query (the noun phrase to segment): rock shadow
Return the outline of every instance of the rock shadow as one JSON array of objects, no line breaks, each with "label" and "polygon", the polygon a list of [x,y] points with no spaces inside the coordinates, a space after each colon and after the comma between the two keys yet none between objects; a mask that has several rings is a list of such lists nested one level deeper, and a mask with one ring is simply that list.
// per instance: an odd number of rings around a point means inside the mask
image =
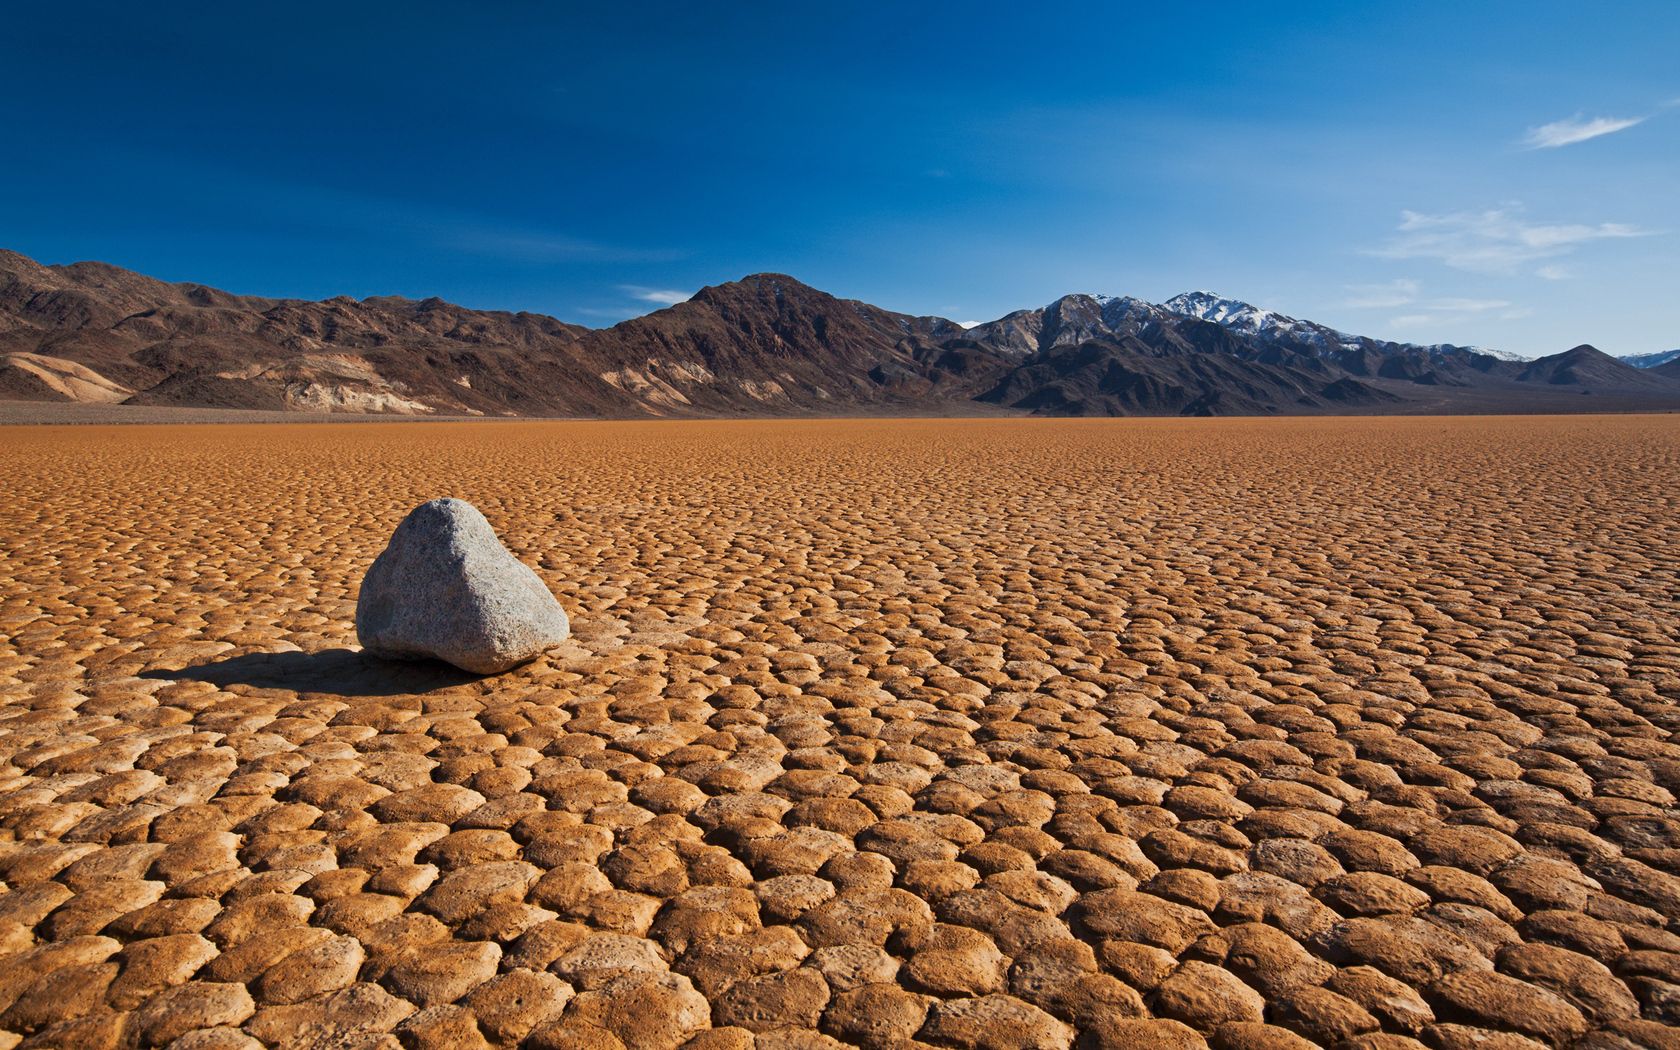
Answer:
[{"label": "rock shadow", "polygon": [[415,694],[481,681],[484,676],[468,673],[440,661],[391,661],[372,656],[360,650],[340,648],[309,652],[295,651],[245,654],[177,669],[158,669],[142,672],[140,678],[201,681],[221,687],[245,685],[263,689],[279,689],[301,693],[321,693],[349,697],[361,697]]}]

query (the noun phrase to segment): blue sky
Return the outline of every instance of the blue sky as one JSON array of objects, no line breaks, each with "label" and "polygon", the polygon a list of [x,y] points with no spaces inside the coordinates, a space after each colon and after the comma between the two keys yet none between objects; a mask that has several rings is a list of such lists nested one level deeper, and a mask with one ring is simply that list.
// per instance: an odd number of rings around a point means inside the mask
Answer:
[{"label": "blue sky", "polygon": [[769,269],[893,309],[981,321],[1076,290],[1162,298],[1199,287],[1378,337],[1474,343],[1539,356],[1586,341],[1620,354],[1680,347],[1680,4],[1650,3],[1063,5],[1025,14],[1018,4],[543,4],[512,1],[487,5],[25,5],[9,13],[0,51],[9,125],[0,140],[0,243],[50,263],[96,258],[164,277],[277,296],[436,294],[471,306],[536,310],[595,327],[630,316],[706,285]]}]

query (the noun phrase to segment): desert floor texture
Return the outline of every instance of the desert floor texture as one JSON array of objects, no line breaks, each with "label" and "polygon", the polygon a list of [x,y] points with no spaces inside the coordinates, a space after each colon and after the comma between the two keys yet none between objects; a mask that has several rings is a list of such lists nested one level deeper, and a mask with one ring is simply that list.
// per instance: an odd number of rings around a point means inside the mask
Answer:
[{"label": "desert floor texture", "polygon": [[[720,1048],[893,1047],[1402,1048],[1674,1047],[1680,1030],[1680,547],[1680,416],[1481,419],[717,422],[0,428],[0,1046]],[[536,663],[492,679],[362,657],[351,626],[358,581],[406,510],[441,494],[472,500],[572,613],[574,640]]]}]

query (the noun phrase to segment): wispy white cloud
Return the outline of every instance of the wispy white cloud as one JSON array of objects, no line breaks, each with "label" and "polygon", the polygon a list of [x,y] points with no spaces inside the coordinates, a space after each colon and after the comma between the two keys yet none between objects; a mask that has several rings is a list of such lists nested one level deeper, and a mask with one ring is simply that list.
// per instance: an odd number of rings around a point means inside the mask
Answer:
[{"label": "wispy white cloud", "polygon": [[1530,128],[1522,141],[1530,149],[1556,148],[1581,142],[1618,132],[1642,123],[1646,117],[1619,118],[1609,117],[1586,118],[1577,116]]},{"label": "wispy white cloud", "polygon": [[1348,293],[1348,297],[1342,305],[1350,309],[1389,309],[1413,303],[1421,290],[1419,282],[1404,277],[1383,283],[1347,285],[1343,287]]},{"label": "wispy white cloud", "polygon": [[1460,297],[1446,297],[1426,298],[1422,296],[1422,285],[1418,280],[1400,278],[1385,283],[1344,286],[1351,296],[1342,305],[1352,309],[1391,309],[1404,306],[1413,306],[1424,313],[1405,314],[1391,320],[1392,325],[1414,325],[1441,320],[1462,320],[1465,316],[1500,311],[1511,312],[1513,305],[1509,300]]},{"label": "wispy white cloud", "polygon": [[693,293],[675,290],[663,289],[632,285],[621,285],[620,290],[641,301],[666,306],[674,305],[689,300]]},{"label": "wispy white cloud", "polygon": [[585,259],[600,255],[603,249],[594,243],[563,235],[517,232],[477,224],[461,223],[448,228],[439,223],[438,232],[442,241],[457,250],[474,254],[507,258],[530,262],[546,262],[570,259]]},{"label": "wispy white cloud", "polygon": [[1589,242],[1645,236],[1651,232],[1625,223],[1535,223],[1525,220],[1520,204],[1480,212],[1426,213],[1404,210],[1395,236],[1370,254],[1389,259],[1432,259],[1457,269],[1480,273],[1509,274],[1529,262],[1566,255]]},{"label": "wispy white cloud", "polygon": [[[509,228],[467,218],[453,219],[442,216],[423,222],[409,223],[436,245],[455,251],[529,264],[544,264],[574,261],[607,262],[669,262],[681,257],[682,253],[665,249],[651,249],[594,242],[559,233]],[[392,219],[386,228],[404,226],[402,219]]]},{"label": "wispy white cloud", "polygon": [[1506,300],[1459,298],[1442,298],[1424,304],[1428,310],[1456,313],[1481,313],[1510,307],[1512,304]]},{"label": "wispy white cloud", "polygon": [[1439,322],[1444,323],[1463,322],[1467,316],[1500,311],[1499,318],[1507,320],[1527,316],[1530,312],[1527,308],[1515,307],[1509,300],[1445,297],[1415,302],[1418,308],[1429,312],[1407,314],[1395,317],[1389,322],[1391,327],[1415,329],[1420,326]]},{"label": "wispy white cloud", "polygon": [[1554,264],[1539,267],[1535,272],[1536,276],[1546,280],[1557,281],[1569,279],[1572,275],[1570,270],[1566,267]]}]

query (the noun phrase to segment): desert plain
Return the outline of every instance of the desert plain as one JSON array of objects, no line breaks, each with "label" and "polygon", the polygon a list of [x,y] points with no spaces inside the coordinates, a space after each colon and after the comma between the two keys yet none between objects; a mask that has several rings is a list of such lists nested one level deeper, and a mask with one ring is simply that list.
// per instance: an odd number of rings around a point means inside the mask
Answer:
[{"label": "desert plain", "polygon": [[[859,1047],[1437,1050],[1674,1047],[1680,1040],[1680,547],[1680,415],[1475,418],[360,424],[0,427],[0,1047],[536,1047],[640,1050]],[[408,509],[445,494],[471,500],[571,613],[572,640],[531,665],[491,678],[363,657],[352,628],[358,581]]]}]

